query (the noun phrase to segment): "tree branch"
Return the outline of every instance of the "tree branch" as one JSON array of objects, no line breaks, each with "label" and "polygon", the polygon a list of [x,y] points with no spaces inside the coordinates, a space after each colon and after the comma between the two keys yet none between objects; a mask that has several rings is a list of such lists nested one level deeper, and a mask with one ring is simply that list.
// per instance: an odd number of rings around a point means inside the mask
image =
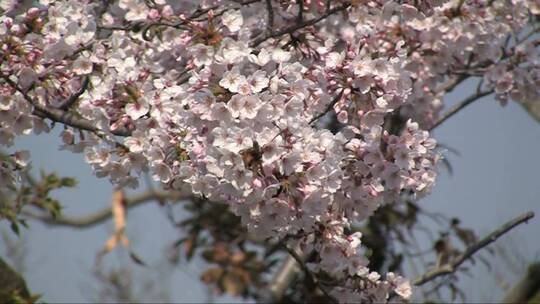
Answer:
[{"label": "tree branch", "polygon": [[506,223],[466,249],[463,253],[459,255],[451,261],[425,273],[414,281],[414,285],[419,286],[440,276],[451,274],[455,272],[460,265],[481,249],[487,246],[512,229],[520,224],[525,223],[529,220],[534,217],[534,212],[527,212]]},{"label": "tree branch", "polygon": [[60,109],[65,111],[69,109],[77,100],[86,90],[88,87],[90,80],[89,76],[86,76],[83,80],[80,89],[70,96],[59,108]]},{"label": "tree branch", "polygon": [[[96,127],[94,122],[81,117],[79,115],[56,108],[50,108],[43,106],[30,97],[28,94],[18,87],[18,85],[7,76],[1,74],[0,77],[3,79],[23,96],[25,100],[31,104],[34,108],[34,115],[45,119],[45,118],[76,128],[92,132],[101,137],[103,136],[104,131]],[[111,131],[112,134],[120,136],[130,136],[130,131],[118,130],[116,131]]]},{"label": "tree branch", "polygon": [[[48,225],[55,226],[63,226],[80,229],[89,228],[108,220],[112,215],[112,207],[108,207],[88,215],[79,217],[69,217],[63,216],[54,218],[47,214],[37,214],[28,210],[22,210],[22,214],[30,218],[38,220]],[[192,197],[190,195],[186,195],[179,192],[163,191],[148,191],[126,199],[126,210],[154,200],[163,201],[167,200],[176,201]]]},{"label": "tree branch", "polygon": [[289,248],[286,244],[280,242],[278,246],[286,251],[289,255],[285,257],[279,269],[275,274],[272,280],[265,289],[261,289],[258,300],[259,303],[271,303],[282,302],[282,298],[288,288],[301,270],[305,273],[306,277],[326,296],[330,303],[339,303],[336,299],[328,293],[317,278],[306,265],[305,261],[311,253],[303,253],[298,245],[293,249]]},{"label": "tree branch", "polygon": [[303,0],[299,0],[298,3],[298,13],[297,17],[298,23],[302,23],[304,18],[303,19],[304,2]]},{"label": "tree branch", "polygon": [[267,30],[270,36],[273,32],[274,20],[274,14],[272,5],[271,1],[273,0],[266,0],[266,8],[268,17]]},{"label": "tree branch", "polygon": [[250,47],[255,47],[267,40],[271,38],[275,38],[286,34],[290,34],[298,30],[315,24],[338,12],[346,10],[351,4],[345,4],[340,6],[339,6],[329,10],[321,16],[299,23],[287,28],[280,30],[276,32],[270,33],[256,39],[250,43]]},{"label": "tree branch", "polygon": [[328,104],[324,111],[313,117],[309,122],[309,124],[312,124],[322,117],[330,111],[331,111],[335,104],[340,100],[343,95],[343,88],[338,95]]},{"label": "tree branch", "polygon": [[447,93],[452,91],[456,87],[471,76],[467,75],[457,75],[459,76],[452,77],[445,82],[440,85],[436,90],[435,93]]},{"label": "tree branch", "polygon": [[317,278],[305,264],[304,259],[305,261],[305,257],[301,257],[296,251],[283,244],[282,246],[289,254],[298,264],[304,272],[305,274],[317,287],[330,301],[332,303],[338,303],[338,301],[326,291],[324,287],[322,286]]},{"label": "tree branch", "polygon": [[281,302],[282,297],[286,290],[297,275],[300,270],[299,265],[291,255],[287,255],[284,259],[280,267],[272,279],[267,288],[262,288],[259,295],[258,299],[258,303],[277,303]]},{"label": "tree branch", "polygon": [[[142,34],[143,40],[149,41],[153,38],[147,34],[152,27],[159,26],[165,26],[180,29],[192,21],[203,21],[201,20],[196,20],[196,19],[209,12],[219,8],[224,4],[218,4],[211,7],[208,7],[204,9],[198,8],[187,18],[176,23],[162,22],[149,23],[143,26]],[[245,1],[233,1],[243,6],[253,4],[262,0],[247,0]],[[214,18],[215,17],[219,16],[226,12],[230,8],[226,8],[219,12],[214,14]],[[125,27],[120,27],[119,30],[134,30],[134,27],[123,28]],[[185,28],[188,30],[190,28]]]},{"label": "tree branch", "polygon": [[493,90],[489,90],[487,91],[483,91],[477,92],[456,105],[439,118],[438,119],[427,131],[431,131],[464,108],[466,107],[475,101],[493,93]]}]

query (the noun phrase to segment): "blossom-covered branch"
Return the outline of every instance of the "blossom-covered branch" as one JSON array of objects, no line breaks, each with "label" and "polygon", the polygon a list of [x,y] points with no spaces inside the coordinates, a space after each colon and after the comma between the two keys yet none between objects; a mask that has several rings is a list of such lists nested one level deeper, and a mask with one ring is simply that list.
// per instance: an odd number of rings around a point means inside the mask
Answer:
[{"label": "blossom-covered branch", "polygon": [[[140,176],[148,174],[168,190],[185,190],[207,201],[226,204],[253,236],[313,252],[314,266],[312,272],[333,280],[327,294],[341,302],[387,302],[391,294],[404,301],[412,295],[407,279],[390,272],[384,277],[370,270],[368,258],[363,254],[361,233],[348,231],[351,226],[369,218],[382,206],[402,203],[404,197],[418,199],[427,194],[435,183],[440,156],[429,130],[491,90],[499,101],[538,102],[538,52],[535,43],[523,39],[540,13],[537,2],[529,0],[507,1],[421,1],[330,1],[126,0],[108,1],[106,5],[93,1],[43,0],[24,12],[2,3],[5,13],[0,18],[0,72],[5,80],[0,82],[0,145],[11,146],[16,136],[51,131],[46,119],[65,124],[60,148],[84,154],[84,159],[98,177],[107,177],[117,187],[138,187]],[[483,91],[443,115],[444,95],[472,75],[483,77]],[[331,127],[313,123],[325,114],[333,111]],[[15,177],[14,166],[0,167],[1,176]],[[13,186],[14,178],[0,179],[0,189]],[[510,36],[520,43],[507,44]]]},{"label": "blossom-covered branch", "polygon": [[[34,107],[33,114],[39,117],[52,120],[54,122],[58,122],[78,129],[92,132],[100,135],[104,132],[96,127],[94,122],[81,117],[75,113],[67,111],[67,107],[68,109],[84,91],[88,85],[88,81],[84,79],[81,89],[68,98],[66,101],[62,102],[62,108],[49,108],[41,105],[32,98],[7,76],[3,75],[0,77],[14,89],[22,95],[26,101]],[[113,131],[112,134],[122,136],[126,136],[130,134],[127,131]]]},{"label": "blossom-covered branch", "polygon": [[255,47],[260,45],[263,42],[269,39],[279,37],[288,34],[292,34],[298,30],[315,24],[336,13],[346,10],[349,6],[351,5],[347,3],[340,6],[335,7],[326,11],[325,13],[318,17],[298,23],[290,27],[275,31],[273,31],[268,34],[254,40],[250,44],[251,47]]}]

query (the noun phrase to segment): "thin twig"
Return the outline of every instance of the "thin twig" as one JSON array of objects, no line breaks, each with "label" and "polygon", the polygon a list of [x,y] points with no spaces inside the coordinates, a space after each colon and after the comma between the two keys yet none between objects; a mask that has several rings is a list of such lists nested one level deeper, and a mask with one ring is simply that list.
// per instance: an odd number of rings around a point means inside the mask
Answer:
[{"label": "thin twig", "polygon": [[470,77],[470,75],[466,75],[462,74],[464,75],[459,75],[455,77],[450,78],[450,79],[442,84],[437,88],[436,93],[448,93],[450,92],[457,87],[457,86]]},{"label": "thin twig", "polygon": [[[152,27],[159,26],[163,26],[172,27],[177,29],[181,29],[191,21],[204,21],[202,20],[196,20],[196,19],[209,12],[219,8],[224,4],[218,4],[204,9],[198,8],[187,18],[176,23],[161,22],[149,23],[143,26],[142,35],[143,39],[147,41],[151,41],[152,37],[148,35],[149,31]],[[253,4],[262,0],[248,0],[246,1],[233,1],[238,3],[243,6]],[[214,17],[221,15],[230,8],[226,8],[219,13],[214,14]],[[184,29],[189,29],[188,27]]]},{"label": "thin twig", "polygon": [[330,111],[331,111],[334,106],[341,98],[343,94],[343,90],[341,90],[339,94],[328,104],[324,111],[313,117],[309,122],[309,124],[312,124],[320,118]]},{"label": "thin twig", "polygon": [[290,34],[298,30],[315,24],[338,12],[346,10],[351,4],[345,4],[340,6],[333,8],[329,10],[321,16],[296,24],[290,27],[263,36],[256,39],[250,43],[250,47],[255,47],[268,39],[273,38],[279,37],[283,35]]},{"label": "thin twig", "polygon": [[[80,229],[88,228],[96,225],[108,219],[112,216],[112,210],[110,206],[101,210],[85,216],[77,217],[69,217],[63,216],[55,218],[45,214],[38,214],[32,211],[26,210],[22,210],[22,214],[30,218],[38,220],[48,225],[55,226],[65,226]],[[190,196],[178,192],[164,191],[149,191],[126,199],[126,209],[135,207],[142,204],[156,200],[160,201],[167,200],[175,201],[176,202],[183,199],[189,198]]]},{"label": "thin twig", "polygon": [[483,91],[477,92],[456,105],[439,118],[438,119],[428,130],[430,131],[434,129],[461,110],[469,105],[475,101],[493,93],[493,90],[486,90],[488,91]]},{"label": "thin twig", "polygon": [[506,223],[486,236],[467,248],[464,252],[456,257],[451,261],[427,272],[414,281],[414,285],[419,286],[436,278],[445,275],[451,274],[455,272],[461,264],[470,258],[478,251],[483,248],[494,242],[501,236],[520,224],[525,223],[529,220],[534,217],[534,212],[527,212]]}]

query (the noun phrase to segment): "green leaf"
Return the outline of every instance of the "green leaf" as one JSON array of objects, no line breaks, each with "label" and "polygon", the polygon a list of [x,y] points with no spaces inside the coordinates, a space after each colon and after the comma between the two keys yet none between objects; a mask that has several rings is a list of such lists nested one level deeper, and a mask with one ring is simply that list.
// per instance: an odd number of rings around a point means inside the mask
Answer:
[{"label": "green leaf", "polygon": [[75,187],[77,184],[78,183],[76,179],[75,178],[67,177],[66,177],[61,179],[61,186],[64,187]]},{"label": "green leaf", "polygon": [[10,227],[13,232],[18,236],[20,236],[20,233],[18,225],[16,222],[11,222],[11,223]]},{"label": "green leaf", "polygon": [[0,257],[0,303],[29,303],[34,302],[27,288],[25,280],[6,263]]}]

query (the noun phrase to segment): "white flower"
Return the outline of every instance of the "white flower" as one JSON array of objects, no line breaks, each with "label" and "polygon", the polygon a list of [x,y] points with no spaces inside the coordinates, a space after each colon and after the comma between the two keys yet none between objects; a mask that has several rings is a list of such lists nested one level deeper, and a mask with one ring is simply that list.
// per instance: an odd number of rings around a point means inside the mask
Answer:
[{"label": "white flower", "polygon": [[243,108],[240,112],[240,118],[243,119],[253,119],[257,116],[258,110],[260,107],[261,103],[260,99],[253,95],[249,96],[246,96],[242,99],[244,99],[244,103]]},{"label": "white flower", "polygon": [[172,176],[172,172],[170,168],[166,164],[162,162],[157,162],[159,163],[154,164],[151,166],[152,172],[152,176],[154,180],[164,182],[162,183],[167,183],[171,180]]},{"label": "white flower", "polygon": [[30,157],[30,152],[27,150],[22,150],[15,152],[13,155],[13,159],[18,166],[22,167],[26,167],[28,164]]},{"label": "white flower", "polygon": [[290,152],[283,157],[281,163],[281,170],[284,175],[290,175],[300,169],[302,159],[300,154],[297,152]]},{"label": "white flower", "polygon": [[353,71],[356,75],[361,77],[364,76],[369,75],[372,73],[371,66],[371,59],[366,58],[362,58],[360,56],[356,58],[351,62]]},{"label": "white flower", "polygon": [[22,90],[26,90],[38,79],[36,73],[33,69],[28,67],[23,67],[25,68],[22,68],[18,76],[18,82],[19,86]]},{"label": "white flower", "polygon": [[388,281],[395,287],[394,291],[405,300],[409,299],[412,295],[412,289],[409,281],[401,276],[396,276],[394,273],[390,272],[386,275]]},{"label": "white flower", "polygon": [[241,115],[240,114],[243,109],[245,102],[245,98],[242,96],[237,94],[237,95],[232,96],[227,105],[228,108],[233,118],[237,118]]},{"label": "white flower", "polygon": [[367,94],[371,89],[371,87],[374,83],[374,79],[370,76],[361,76],[363,77],[358,77],[354,79],[353,86],[358,89],[359,89],[362,94]]},{"label": "white flower", "polygon": [[127,12],[125,16],[126,21],[136,21],[145,20],[147,17],[148,12],[148,8],[145,3],[134,3],[137,1],[128,1],[124,0],[120,2],[126,3],[122,6],[124,7],[120,6],[128,11]]},{"label": "white flower", "polygon": [[71,129],[67,129],[63,131],[62,131],[61,135],[60,135],[64,144],[67,145],[73,145],[75,139],[73,131]]},{"label": "white flower", "polygon": [[266,76],[266,72],[259,70],[254,73],[248,78],[248,81],[251,86],[251,90],[255,93],[258,93],[268,86],[269,82],[269,80]]},{"label": "white flower", "polygon": [[236,67],[231,70],[224,73],[223,78],[220,80],[219,85],[224,88],[234,93],[238,93],[239,85],[243,82],[247,82],[245,76],[239,74],[239,71],[237,67]]},{"label": "white flower", "polygon": [[398,167],[402,169],[407,170],[413,167],[414,167],[414,160],[411,155],[411,152],[405,147],[401,147],[394,153],[395,163]]},{"label": "white flower", "polygon": [[290,53],[279,48],[277,48],[273,50],[272,55],[272,60],[277,63],[280,64],[288,61],[291,59],[291,55]]},{"label": "white flower", "polygon": [[50,44],[46,44],[44,50],[43,55],[44,59],[49,60],[58,60],[63,58],[67,56],[72,53],[72,47],[66,43],[64,39],[61,39],[55,43]]},{"label": "white flower", "polygon": [[237,94],[232,97],[228,102],[227,106],[233,118],[248,119],[254,119],[257,115],[258,111],[261,106],[261,102],[259,98],[253,95],[244,96]]},{"label": "white flower", "polygon": [[207,46],[202,44],[198,44],[190,48],[190,52],[192,55],[194,64],[199,67],[205,65],[211,65],[214,54],[214,50],[211,46]]},{"label": "white flower", "polygon": [[238,64],[243,61],[245,57],[249,56],[251,49],[245,41],[239,40],[234,40],[229,37],[225,37],[221,43],[221,47],[218,52],[216,56],[216,62],[227,64]]},{"label": "white flower", "polygon": [[245,77],[243,76],[242,76],[238,84],[238,93],[245,96],[253,93],[252,91],[252,87]]},{"label": "white flower", "polygon": [[249,61],[256,64],[260,66],[265,66],[270,60],[271,59],[270,54],[265,48],[263,48],[259,51],[258,55],[252,54],[249,55]]},{"label": "white flower", "polygon": [[126,114],[130,116],[133,120],[136,120],[143,116],[148,112],[150,108],[148,103],[145,98],[140,98],[135,102],[131,102],[127,104],[126,104],[125,108]]},{"label": "white flower", "polygon": [[21,114],[15,120],[13,124],[13,129],[14,133],[19,135],[22,134],[26,134],[24,135],[30,134],[31,131],[33,126],[31,117],[27,115]]},{"label": "white flower", "polygon": [[228,31],[234,32],[239,31],[243,24],[243,18],[241,12],[237,10],[228,10],[223,14],[222,19],[223,24],[230,30]]},{"label": "white flower", "polygon": [[73,64],[73,72],[78,75],[84,75],[92,73],[93,65],[89,58],[83,57],[81,56],[76,59]]},{"label": "white flower", "polygon": [[138,153],[143,152],[144,148],[144,141],[140,138],[135,136],[125,137],[124,143],[129,149],[131,152]]},{"label": "white flower", "polygon": [[251,148],[253,147],[252,133],[247,129],[242,129],[235,127],[230,130],[230,137],[226,138],[226,143],[224,146],[225,149],[233,153],[237,153],[244,149]]},{"label": "white flower", "polygon": [[326,67],[329,68],[334,68],[341,64],[343,61],[345,57],[345,55],[344,53],[332,52],[326,55]]}]

